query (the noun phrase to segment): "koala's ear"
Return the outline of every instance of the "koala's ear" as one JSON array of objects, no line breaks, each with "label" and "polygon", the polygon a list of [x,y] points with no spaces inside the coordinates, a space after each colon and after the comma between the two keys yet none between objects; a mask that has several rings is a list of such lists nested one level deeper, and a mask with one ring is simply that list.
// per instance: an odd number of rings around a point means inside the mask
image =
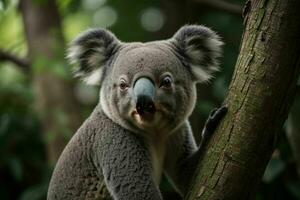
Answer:
[{"label": "koala's ear", "polygon": [[219,67],[218,59],[221,55],[223,42],[221,41],[219,36],[213,31],[205,26],[197,25],[186,25],[181,28],[176,32],[171,40],[177,50],[186,64],[190,66],[192,74],[196,82],[205,82],[210,80],[213,76],[213,72],[218,71]]},{"label": "koala's ear", "polygon": [[67,53],[67,57],[71,64],[75,64],[76,67],[74,71],[75,76],[83,79],[87,84],[94,85],[99,85],[106,65],[110,58],[115,54],[119,47],[120,43],[118,39],[110,32],[106,30],[102,29],[93,29],[85,31],[81,34],[73,41],[71,43]]}]

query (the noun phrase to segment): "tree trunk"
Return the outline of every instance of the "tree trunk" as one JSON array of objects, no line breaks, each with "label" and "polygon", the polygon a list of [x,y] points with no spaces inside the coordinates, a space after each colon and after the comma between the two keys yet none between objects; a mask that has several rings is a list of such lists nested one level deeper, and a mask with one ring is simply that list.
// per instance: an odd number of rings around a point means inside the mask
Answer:
[{"label": "tree trunk", "polygon": [[300,18],[300,0],[251,0],[246,3],[245,10],[245,29],[239,57],[225,103],[228,105],[229,111],[215,133],[207,147],[208,150],[198,165],[198,170],[186,199],[190,200],[195,199],[220,200],[253,199],[266,166],[270,158],[279,134],[285,120],[294,97],[297,79],[299,75],[300,63],[300,28],[299,24]]},{"label": "tree trunk", "polygon": [[[153,39],[165,39],[171,37],[181,26],[185,24],[187,17],[187,12],[186,14],[187,6],[187,1],[185,0],[163,0],[160,2],[162,8],[165,15],[165,20],[166,20],[165,24],[162,28],[157,34],[157,37]],[[180,15],[177,14],[180,13]]]},{"label": "tree trunk", "polygon": [[31,71],[33,75],[33,83],[35,100],[35,104],[42,120],[42,126],[47,146],[48,159],[51,164],[55,163],[68,140],[81,123],[81,119],[79,109],[79,105],[75,99],[73,93],[73,88],[71,82],[71,77],[66,65],[63,61],[64,59],[64,41],[61,29],[61,22],[57,8],[54,0],[42,1],[20,0],[20,9],[23,17],[24,27],[26,35],[31,66]]}]

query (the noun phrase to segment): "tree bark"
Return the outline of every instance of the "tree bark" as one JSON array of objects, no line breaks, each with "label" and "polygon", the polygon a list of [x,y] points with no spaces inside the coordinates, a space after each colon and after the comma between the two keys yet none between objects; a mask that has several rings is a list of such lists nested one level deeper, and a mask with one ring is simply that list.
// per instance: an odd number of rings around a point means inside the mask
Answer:
[{"label": "tree bark", "polygon": [[[56,4],[54,0],[42,1],[20,0],[20,10],[22,14],[27,41],[29,54],[29,58],[31,65],[31,70],[33,74],[33,83],[35,99],[35,104],[42,120],[42,126],[47,146],[48,159],[51,164],[55,163],[68,140],[79,126],[81,121],[79,106],[73,95],[73,88],[71,82],[71,78],[64,62],[64,41],[61,29],[61,22]],[[60,70],[58,74],[57,69]]]},{"label": "tree bark", "polygon": [[295,95],[296,82],[299,75],[300,63],[300,28],[299,24],[300,14],[298,10],[300,6],[300,0],[252,0],[247,2],[244,11],[245,29],[239,56],[236,65],[235,70],[225,103],[229,109],[228,113],[220,124],[207,147],[208,150],[199,163],[197,173],[186,198],[190,200],[195,199],[220,200],[253,199],[256,194],[256,190],[270,157]]}]

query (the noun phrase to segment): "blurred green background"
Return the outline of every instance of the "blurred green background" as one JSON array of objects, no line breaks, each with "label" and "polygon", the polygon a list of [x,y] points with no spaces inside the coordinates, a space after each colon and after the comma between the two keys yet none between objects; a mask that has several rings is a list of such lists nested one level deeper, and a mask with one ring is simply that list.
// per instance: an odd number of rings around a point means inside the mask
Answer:
[{"label": "blurred green background", "polygon": [[[71,78],[71,70],[64,58],[65,54],[66,44],[82,31],[92,27],[100,27],[107,28],[116,34],[119,39],[126,42],[137,41],[147,41],[170,38],[177,29],[184,24],[203,24],[212,28],[221,35],[225,44],[221,67],[222,71],[217,74],[211,84],[202,85],[198,87],[198,101],[194,112],[191,118],[193,129],[198,141],[201,129],[205,120],[211,109],[221,104],[228,88],[238,54],[243,29],[242,8],[245,1],[235,0],[135,0],[62,0],[58,1],[42,0],[0,0],[0,199],[4,200],[8,199],[31,200],[45,199],[50,176],[56,160],[66,143],[83,121],[90,113],[98,100],[98,88],[85,85],[79,81]],[[257,194],[257,199],[300,199],[300,184],[297,172],[297,157],[295,153],[298,145],[293,135],[299,133],[299,98],[297,98],[292,109],[289,119],[283,128],[276,149],[268,166]],[[166,199],[180,199],[164,177],[161,188]]]}]

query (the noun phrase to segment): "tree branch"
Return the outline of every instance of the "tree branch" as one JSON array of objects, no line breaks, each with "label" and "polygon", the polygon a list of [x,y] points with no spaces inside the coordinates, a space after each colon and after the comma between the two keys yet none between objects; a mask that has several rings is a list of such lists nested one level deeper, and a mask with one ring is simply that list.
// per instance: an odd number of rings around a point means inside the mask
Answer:
[{"label": "tree branch", "polygon": [[0,62],[4,62],[6,61],[11,62],[18,66],[19,67],[24,71],[28,71],[29,69],[29,62],[24,58],[20,58],[17,56],[6,51],[0,49]]},{"label": "tree branch", "polygon": [[225,0],[194,0],[194,2],[198,3],[204,6],[211,7],[211,8],[227,12],[237,15],[242,16],[242,10],[243,10],[242,6],[232,3],[224,1]]}]

